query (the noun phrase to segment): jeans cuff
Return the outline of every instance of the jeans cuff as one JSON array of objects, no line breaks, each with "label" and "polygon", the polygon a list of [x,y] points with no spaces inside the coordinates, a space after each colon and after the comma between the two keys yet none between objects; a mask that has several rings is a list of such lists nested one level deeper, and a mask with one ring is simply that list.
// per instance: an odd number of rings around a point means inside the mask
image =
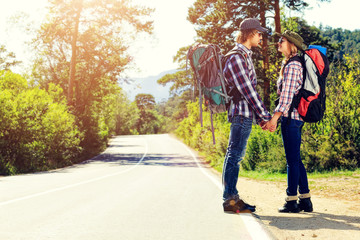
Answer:
[{"label": "jeans cuff", "polygon": [[288,201],[286,202],[291,201],[296,201],[298,197],[297,196],[297,195],[293,196],[287,196],[285,199],[285,201]]},{"label": "jeans cuff", "polygon": [[307,194],[300,194],[299,197],[301,199],[308,198],[312,197],[310,195],[310,193],[305,193]]}]

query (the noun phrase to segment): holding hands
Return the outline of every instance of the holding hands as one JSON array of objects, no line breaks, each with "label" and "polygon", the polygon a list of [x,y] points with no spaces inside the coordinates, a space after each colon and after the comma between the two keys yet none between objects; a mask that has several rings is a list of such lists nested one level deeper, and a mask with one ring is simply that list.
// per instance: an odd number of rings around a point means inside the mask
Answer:
[{"label": "holding hands", "polygon": [[261,128],[264,130],[269,130],[271,132],[275,132],[275,131],[277,127],[277,122],[280,117],[283,114],[280,112],[276,112],[273,116],[271,120],[267,121],[264,121],[260,123]]}]

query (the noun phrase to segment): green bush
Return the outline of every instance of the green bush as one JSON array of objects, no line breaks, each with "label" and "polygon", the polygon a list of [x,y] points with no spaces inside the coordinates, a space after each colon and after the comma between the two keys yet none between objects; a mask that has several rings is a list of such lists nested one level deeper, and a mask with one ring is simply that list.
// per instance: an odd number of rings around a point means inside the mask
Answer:
[{"label": "green bush", "polygon": [[286,172],[286,167],[285,152],[284,150],[281,136],[278,129],[277,134],[271,133],[268,131],[264,131],[258,126],[253,126],[252,131],[250,135],[248,143],[245,157],[241,164],[242,168],[246,170],[261,170],[269,172],[278,172],[282,173]]},{"label": "green bush", "polygon": [[[200,120],[198,102],[190,102],[187,104],[188,116],[179,125],[176,131],[177,136],[183,139],[184,142],[195,149],[200,151],[210,163],[214,167],[220,170],[223,165],[225,155],[228,143],[228,139],[230,131],[230,123],[228,123],[226,113],[217,114],[213,114],[216,143],[214,146],[212,139],[210,114],[204,106],[203,117],[203,127],[201,127]],[[270,172],[286,172],[286,164],[284,151],[282,145],[282,140],[280,134],[273,134],[267,131],[263,131],[259,126],[253,126],[252,132],[250,136],[245,157],[241,163],[242,168],[246,170],[266,170]]]},{"label": "green bush", "polygon": [[[360,54],[344,57],[344,62],[331,65],[327,83],[327,96],[325,117],[321,122],[314,124],[305,123],[302,134],[302,138],[301,153],[304,164],[308,171],[327,171],[337,169],[352,169],[360,167]],[[184,140],[185,143],[200,151],[211,164],[213,166],[220,170],[223,163],[227,148],[230,125],[226,120],[226,114],[214,114],[214,124],[216,139],[216,145],[212,145],[212,140],[209,111],[203,110],[204,127],[200,126],[198,102],[189,102],[187,105],[188,116],[181,121],[176,131],[177,135]],[[278,172],[282,173],[286,172],[286,160],[282,142],[281,133],[279,129],[274,133],[263,131],[259,126],[254,126],[250,136],[245,157],[241,164],[243,170],[265,170],[268,172]]]},{"label": "green bush", "polygon": [[342,64],[332,64],[330,69],[331,71],[328,77],[326,111],[324,120],[317,124],[306,124],[303,136],[303,144],[304,160],[309,169],[314,170],[349,169],[360,167],[360,96],[360,55],[344,56],[345,62]]},{"label": "green bush", "polygon": [[213,145],[212,135],[211,128],[210,113],[204,107],[203,116],[203,127],[201,127],[200,117],[199,110],[199,102],[188,102],[187,107],[188,117],[183,119],[179,124],[178,128],[175,132],[177,136],[181,138],[186,144],[201,152],[206,155],[206,159],[210,162],[213,167],[219,168],[222,166],[224,155],[225,150],[226,152],[228,134],[229,132],[229,125],[226,120],[226,114],[217,114],[213,115],[214,119],[214,125],[216,141],[216,145]]},{"label": "green bush", "polygon": [[9,72],[4,71],[0,73],[0,159],[0,174],[12,174],[45,170],[70,164],[81,152],[79,145],[82,138],[80,132],[76,126],[75,121],[75,117],[68,112],[67,106],[65,100],[55,101],[61,98],[62,89],[54,85],[50,85],[48,91],[28,87],[26,80],[19,75]]}]

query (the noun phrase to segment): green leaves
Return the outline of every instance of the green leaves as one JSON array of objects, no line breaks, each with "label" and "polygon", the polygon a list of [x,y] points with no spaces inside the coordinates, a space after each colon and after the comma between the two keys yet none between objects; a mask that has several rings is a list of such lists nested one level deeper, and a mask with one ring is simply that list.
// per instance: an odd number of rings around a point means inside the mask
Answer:
[{"label": "green leaves", "polygon": [[[66,97],[69,109],[75,116],[75,122],[83,136],[80,146],[85,150],[83,157],[91,157],[99,153],[106,145],[107,140],[115,132],[136,132],[128,129],[131,121],[129,115],[137,112],[126,106],[127,101],[118,85],[122,73],[128,66],[132,59],[127,51],[129,46],[138,34],[142,32],[151,34],[153,29],[152,22],[149,15],[154,11],[148,8],[133,5],[131,1],[107,0],[51,0],[49,8],[50,12],[40,29],[34,42],[35,51],[39,53],[34,66],[33,76],[42,89],[50,89],[51,83],[58,85],[64,90],[53,94]],[[119,105],[124,112],[119,112]]]},{"label": "green leaves", "polygon": [[[352,169],[360,167],[360,63],[360,54],[354,54],[352,55],[345,55],[343,63],[331,64],[326,88],[327,98],[325,117],[322,121],[316,124],[305,124],[302,135],[302,142],[301,149],[302,159],[306,167],[310,171],[317,171],[341,169]],[[201,152],[212,165],[221,170],[226,150],[229,133],[229,124],[226,120],[226,114],[214,114],[214,121],[216,143],[215,147],[212,143],[209,112],[205,110],[203,113],[204,128],[200,126],[199,112],[198,102],[188,102],[187,107],[188,116],[181,121],[175,133],[187,144]],[[280,130],[274,133],[264,132],[260,127],[254,126],[248,142],[246,156],[240,165],[246,170],[265,170],[269,172],[286,172],[286,163],[284,150]]]},{"label": "green leaves", "polygon": [[78,157],[81,152],[81,148],[79,146],[82,136],[75,123],[75,117],[69,113],[68,108],[65,101],[58,95],[61,90],[56,85],[51,85],[49,93],[38,88],[31,88],[27,86],[26,80],[19,75],[9,72],[0,72],[0,157],[0,174],[11,174],[44,170],[69,164]]},{"label": "green leaves", "polygon": [[15,54],[12,52],[7,52],[4,45],[0,45],[0,71],[3,70],[9,70],[11,66],[14,66],[21,62],[15,59]]}]

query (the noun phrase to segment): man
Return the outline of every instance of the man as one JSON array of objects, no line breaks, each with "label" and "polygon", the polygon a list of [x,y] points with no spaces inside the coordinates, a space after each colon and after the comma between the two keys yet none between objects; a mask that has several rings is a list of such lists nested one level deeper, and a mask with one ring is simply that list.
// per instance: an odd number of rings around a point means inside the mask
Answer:
[{"label": "man", "polygon": [[270,120],[271,116],[265,107],[259,95],[256,90],[257,80],[254,66],[252,60],[252,53],[251,48],[258,46],[262,39],[262,33],[269,31],[265,28],[261,27],[259,20],[252,18],[247,18],[240,23],[240,32],[236,39],[236,45],[232,51],[241,51],[240,54],[234,54],[230,56],[226,62],[223,72],[226,79],[230,82],[234,83],[238,91],[232,99],[239,99],[232,102],[228,112],[229,120],[231,123],[229,142],[223,168],[223,183],[224,187],[223,198],[223,205],[224,211],[237,212],[245,210],[255,211],[255,207],[244,202],[239,196],[236,186],[239,172],[240,162],[244,158],[247,143],[252,127],[253,119],[266,130],[266,122]]}]

